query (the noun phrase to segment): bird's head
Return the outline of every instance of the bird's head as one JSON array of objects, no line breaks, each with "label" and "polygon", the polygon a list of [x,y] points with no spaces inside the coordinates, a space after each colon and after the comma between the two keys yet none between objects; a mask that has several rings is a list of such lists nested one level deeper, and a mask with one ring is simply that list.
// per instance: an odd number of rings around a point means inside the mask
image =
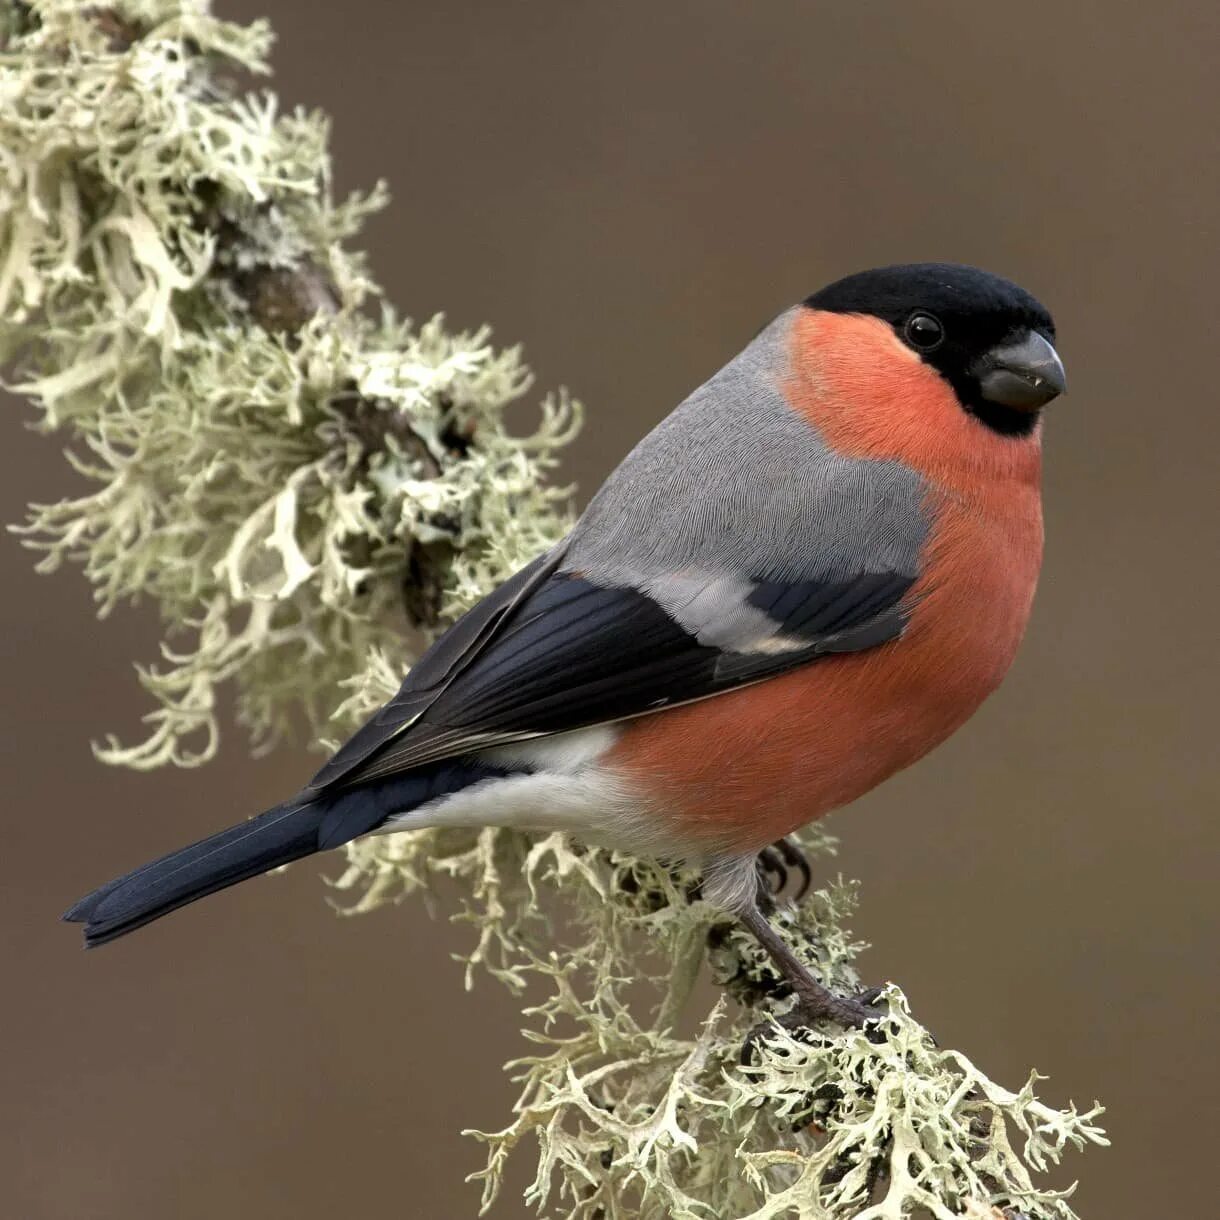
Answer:
[{"label": "bird's head", "polygon": [[807,299],[805,306],[813,311],[860,317],[884,325],[888,338],[932,369],[952,387],[960,407],[996,433],[1017,437],[1029,435],[1036,427],[1042,408],[1065,390],[1064,369],[1054,346],[1055,325],[1047,309],[1028,292],[1006,279],[972,267],[952,264],[924,263],[891,266],[857,273],[835,282]]},{"label": "bird's head", "polygon": [[1005,279],[971,267],[930,263],[899,265],[858,273],[829,285],[777,319],[786,349],[780,378],[786,399],[838,453],[866,458],[898,460],[933,477],[965,486],[973,479],[1015,478],[1036,484],[1040,469],[1040,420],[1043,408],[1066,388],[1063,367],[1054,347],[1055,328],[1049,312],[1030,294]]}]

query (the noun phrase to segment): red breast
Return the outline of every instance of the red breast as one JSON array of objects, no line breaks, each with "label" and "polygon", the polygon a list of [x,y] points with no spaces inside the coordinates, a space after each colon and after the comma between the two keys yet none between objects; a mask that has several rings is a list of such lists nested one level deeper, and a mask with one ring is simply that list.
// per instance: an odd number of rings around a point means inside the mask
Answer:
[{"label": "red breast", "polygon": [[867,652],[829,657],[784,676],[628,724],[605,762],[645,790],[674,820],[673,832],[714,850],[751,851],[855,799],[934,748],[964,722],[998,685],[1013,659],[1029,616],[1042,554],[1039,436],[998,436],[963,410],[949,385],[876,318],[803,309],[795,311],[789,339],[790,364],[779,382],[788,401],[837,451],[854,457],[901,460],[926,476],[932,529],[924,549],[909,625],[900,639]]}]

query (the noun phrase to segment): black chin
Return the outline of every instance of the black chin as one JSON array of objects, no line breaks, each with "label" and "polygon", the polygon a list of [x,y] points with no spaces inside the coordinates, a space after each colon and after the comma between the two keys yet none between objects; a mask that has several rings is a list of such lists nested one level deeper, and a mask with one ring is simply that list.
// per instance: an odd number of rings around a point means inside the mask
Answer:
[{"label": "black chin", "polygon": [[976,398],[968,404],[966,409],[994,432],[1011,437],[1022,437],[1030,435],[1035,429],[1041,417],[1041,409],[1018,409],[980,398]]}]

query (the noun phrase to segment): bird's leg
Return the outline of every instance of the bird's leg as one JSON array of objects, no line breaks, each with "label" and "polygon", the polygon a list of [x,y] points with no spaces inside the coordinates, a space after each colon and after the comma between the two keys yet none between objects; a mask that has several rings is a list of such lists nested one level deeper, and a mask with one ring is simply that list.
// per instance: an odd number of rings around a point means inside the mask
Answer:
[{"label": "bird's leg", "polygon": [[845,998],[836,995],[816,980],[807,967],[795,954],[754,902],[738,913],[743,925],[751,932],[766,951],[797,997],[797,1007],[792,1016],[802,1024],[821,1018],[828,1018],[846,1026],[862,1028],[870,1021],[879,1020],[883,1015],[869,1005],[880,995],[880,989],[871,989],[854,998]]}]

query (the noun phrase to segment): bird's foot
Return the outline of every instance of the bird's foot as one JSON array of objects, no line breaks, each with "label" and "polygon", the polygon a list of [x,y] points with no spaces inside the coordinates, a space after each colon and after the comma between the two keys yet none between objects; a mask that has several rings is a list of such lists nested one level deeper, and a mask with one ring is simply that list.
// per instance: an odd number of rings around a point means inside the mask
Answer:
[{"label": "bird's foot", "polygon": [[759,1023],[748,1032],[742,1046],[740,1061],[746,1067],[754,1063],[755,1050],[777,1026],[795,1035],[803,1031],[810,1031],[819,1020],[830,1020],[847,1028],[866,1029],[884,1018],[886,1012],[874,1006],[884,991],[878,987],[866,988],[852,997],[839,996],[815,983],[813,989],[801,988],[796,1006],[788,1012]]},{"label": "bird's foot", "polygon": [[869,987],[851,997],[839,996],[820,986],[815,996],[798,995],[798,1004],[794,1012],[804,1023],[819,1019],[829,1019],[845,1027],[862,1029],[881,1020],[886,1013],[874,1006],[884,993],[881,987]]},{"label": "bird's foot", "polygon": [[779,975],[785,980],[797,1002],[785,1019],[792,1021],[792,1028],[808,1028],[816,1021],[829,1020],[849,1028],[867,1029],[870,1023],[882,1021],[886,1013],[874,1007],[882,992],[877,988],[870,988],[852,997],[842,997],[831,991],[812,974],[808,964],[799,958],[755,903],[739,911],[739,919],[754,936],[770,958]]}]

